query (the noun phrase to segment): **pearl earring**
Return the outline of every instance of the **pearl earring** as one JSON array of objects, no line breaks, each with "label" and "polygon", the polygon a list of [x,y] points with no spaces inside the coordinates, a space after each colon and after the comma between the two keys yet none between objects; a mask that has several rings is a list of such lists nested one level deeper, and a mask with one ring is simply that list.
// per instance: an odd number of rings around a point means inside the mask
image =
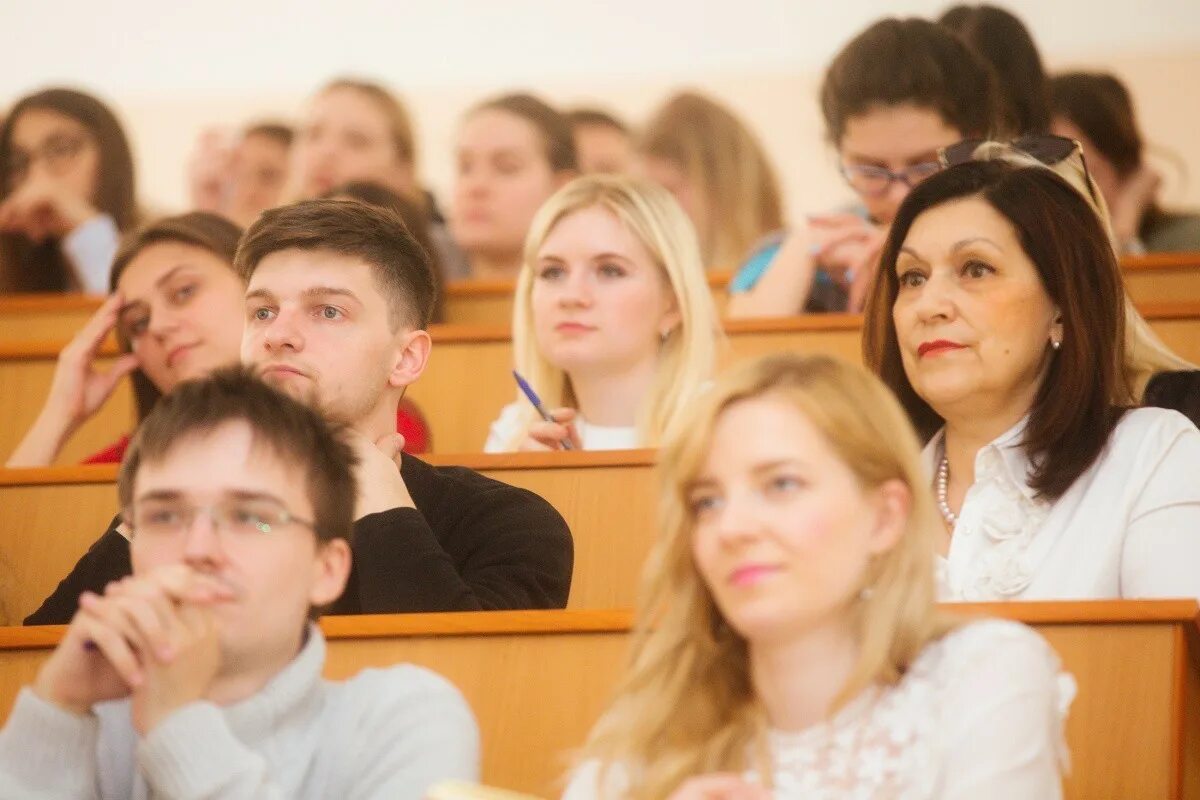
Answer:
[{"label": "pearl earring", "polygon": [[1057,352],[1061,347],[1062,343],[1060,340],[1056,340],[1052,339],[1050,343],[1052,348]]}]

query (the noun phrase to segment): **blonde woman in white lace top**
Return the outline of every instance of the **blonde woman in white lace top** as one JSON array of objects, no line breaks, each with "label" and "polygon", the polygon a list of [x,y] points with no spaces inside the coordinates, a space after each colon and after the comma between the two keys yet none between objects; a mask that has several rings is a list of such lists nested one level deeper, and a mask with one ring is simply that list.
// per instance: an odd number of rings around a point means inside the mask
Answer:
[{"label": "blonde woman in white lace top", "polygon": [[861,370],[825,357],[776,356],[744,365],[726,375],[699,402],[661,451],[663,533],[646,566],[642,601],[630,668],[613,704],[594,729],[566,791],[566,800],[643,798],[757,800],[764,798],[928,800],[1061,797],[1062,725],[1073,687],[1048,645],[1035,632],[1011,622],[953,622],[936,610],[931,552],[936,519],[919,462],[916,438],[896,401],[879,381]]}]

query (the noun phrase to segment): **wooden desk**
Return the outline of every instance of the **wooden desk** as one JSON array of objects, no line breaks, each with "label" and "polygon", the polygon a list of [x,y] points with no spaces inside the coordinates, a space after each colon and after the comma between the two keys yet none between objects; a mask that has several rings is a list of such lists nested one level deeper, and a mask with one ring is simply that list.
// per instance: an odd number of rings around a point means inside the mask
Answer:
[{"label": "wooden desk", "polygon": [[[555,797],[568,752],[579,746],[605,706],[624,665],[631,615],[621,610],[410,615],[324,619],[322,624],[330,645],[325,675],[338,680],[365,668],[410,661],[438,671],[458,686],[476,712],[483,738],[483,780],[489,784]],[[1190,601],[1001,604],[957,607],[964,612],[1018,619],[1036,627],[1057,651],[1080,689],[1068,718],[1067,735],[1072,757],[1072,774],[1066,783],[1066,796],[1072,800],[1200,798],[1200,639],[1196,630],[1197,604]],[[0,715],[6,716],[19,687],[31,681],[62,628],[0,629]]]},{"label": "wooden desk", "polygon": [[[466,465],[498,480],[533,491],[554,505],[571,527],[575,544],[575,567],[568,607],[586,609],[625,607],[635,604],[640,568],[653,541],[657,502],[652,451],[554,453],[429,457],[430,463]],[[37,608],[108,525],[118,510],[115,482],[116,466],[0,470],[0,505],[5,515],[4,531],[0,536],[0,625],[18,623]]]},{"label": "wooden desk", "polygon": [[[518,398],[511,374],[512,362],[509,329],[503,326],[442,325],[432,327],[434,348],[424,375],[409,389],[409,395],[423,410],[432,430],[433,450],[438,453],[471,453],[481,451],[490,425],[504,405]],[[722,358],[724,363],[772,352],[788,351],[829,353],[856,362],[860,361],[861,315],[825,314],[774,319],[727,321],[728,343]],[[51,381],[54,358],[63,342],[0,343],[0,418],[6,421],[0,429],[0,454],[9,454],[36,416]],[[1154,329],[1173,350],[1194,363],[1200,363],[1200,301],[1147,304],[1140,307]],[[59,461],[70,464],[110,443],[133,424],[131,395],[124,386],[102,411],[81,430]]]}]

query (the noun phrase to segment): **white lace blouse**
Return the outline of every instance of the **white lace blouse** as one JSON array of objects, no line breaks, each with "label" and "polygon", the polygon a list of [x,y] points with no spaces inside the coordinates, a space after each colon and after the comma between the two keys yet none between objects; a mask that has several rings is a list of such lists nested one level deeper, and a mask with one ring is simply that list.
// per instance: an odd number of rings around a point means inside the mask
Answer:
[{"label": "white lace blouse", "polygon": [[[635,449],[641,447],[640,437],[636,427],[599,426],[590,424],[578,415],[575,424],[585,450],[614,450]],[[512,449],[512,442],[525,424],[526,418],[524,414],[528,404],[523,401],[508,404],[502,410],[498,418],[491,424],[483,452],[492,453],[503,452]]]},{"label": "white lace blouse", "polygon": [[[828,721],[798,732],[769,732],[773,794],[777,800],[1010,800],[1016,798],[1051,800],[1061,797],[1061,771],[1067,761],[1062,727],[1075,690],[1073,679],[1060,671],[1057,656],[1039,635],[1018,623],[990,620],[966,624],[927,646],[897,685],[865,691]],[[587,762],[573,775],[563,800],[615,800],[623,795],[625,770],[609,770],[604,788],[599,785],[599,763]],[[762,783],[761,776],[752,771],[745,774],[747,781]]]},{"label": "white lace blouse", "polygon": [[[1020,444],[1026,423],[1025,419],[978,452],[975,461],[975,482],[965,495],[946,558],[938,557],[939,596],[944,600],[985,601],[1002,600],[1200,597],[1200,437],[1200,432],[1186,417],[1174,411],[1146,407],[1125,413],[1096,462],[1054,503],[1037,498],[1026,482],[1031,466]],[[938,433],[922,454],[929,474],[934,475],[943,453],[943,433]]]}]

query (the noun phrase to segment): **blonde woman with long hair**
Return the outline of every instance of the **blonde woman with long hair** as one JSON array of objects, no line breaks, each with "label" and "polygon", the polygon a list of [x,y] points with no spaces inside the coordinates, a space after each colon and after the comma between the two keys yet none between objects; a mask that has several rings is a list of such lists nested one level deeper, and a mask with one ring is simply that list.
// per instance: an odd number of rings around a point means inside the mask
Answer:
[{"label": "blonde woman with long hair", "polygon": [[707,286],[695,234],[687,216],[667,191],[652,183],[632,177],[595,175],[578,178],[554,194],[539,210],[531,226],[514,301],[513,340],[515,367],[551,409],[552,421],[544,421],[521,392],[493,424],[484,450],[491,452],[521,449],[619,449],[653,446],[713,374],[720,325]]},{"label": "blonde woman with long hair", "polygon": [[685,91],[669,99],[646,124],[638,146],[645,174],[673,192],[697,228],[704,265],[707,269],[730,270],[737,267],[761,238],[783,228],[783,204],[777,175],[760,141],[741,119],[724,106],[703,95]]},{"label": "blonde woman with long hair", "polygon": [[609,798],[696,800],[700,798],[1055,798],[1061,796],[1062,716],[1071,688],[1048,644],[1026,627],[1003,621],[952,622],[936,610],[933,559],[936,518],[915,435],[898,403],[878,380],[856,367],[822,356],[776,355],[743,365],[725,375],[678,427],[660,454],[662,535],[647,562],[630,667],[612,706],[593,730],[565,795],[570,800]]}]

